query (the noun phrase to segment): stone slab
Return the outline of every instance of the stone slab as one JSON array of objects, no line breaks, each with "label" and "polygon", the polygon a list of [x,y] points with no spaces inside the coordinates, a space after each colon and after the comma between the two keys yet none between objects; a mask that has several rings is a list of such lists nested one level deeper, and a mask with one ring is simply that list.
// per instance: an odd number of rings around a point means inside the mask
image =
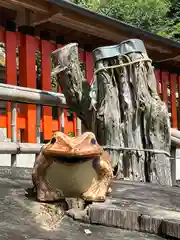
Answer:
[{"label": "stone slab", "polygon": [[[1,170],[0,183],[0,240],[51,240],[49,239],[56,240],[62,239],[67,240],[103,240],[133,240],[162,240],[163,238],[150,234],[142,233],[139,232],[122,230],[117,228],[100,226],[77,222],[63,215],[61,211],[57,214],[54,207],[51,207],[50,211],[45,213],[46,204],[41,204],[25,197],[25,189],[31,187],[31,180],[27,178],[23,178],[23,173],[19,179],[17,175],[24,172],[19,170],[15,175],[15,169],[12,171],[4,171],[4,177]],[[42,224],[44,220],[49,218],[49,223],[50,228]],[[86,235],[87,229],[90,231],[90,235]],[[59,217],[59,222],[57,218],[53,219],[53,216]],[[38,213],[40,209],[42,216]],[[56,224],[52,221],[55,220]]]},{"label": "stone slab", "polygon": [[128,181],[114,181],[112,184],[112,195],[107,199],[105,203],[93,203],[89,210],[89,214],[91,223],[122,228],[123,229],[134,230],[144,232],[153,233],[162,236],[166,236],[174,238],[180,238],[180,187],[165,187],[153,184],[136,183]]}]

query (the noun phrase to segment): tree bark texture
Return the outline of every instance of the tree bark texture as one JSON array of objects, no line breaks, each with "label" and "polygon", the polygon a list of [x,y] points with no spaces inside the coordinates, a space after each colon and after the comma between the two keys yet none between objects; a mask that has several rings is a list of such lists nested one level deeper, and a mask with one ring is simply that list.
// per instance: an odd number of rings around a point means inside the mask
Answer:
[{"label": "tree bark texture", "polygon": [[[166,105],[161,100],[157,93],[156,86],[156,81],[153,68],[149,60],[146,52],[140,53],[141,52],[128,53],[109,58],[105,58],[95,61],[95,79],[97,86],[96,102],[95,110],[92,106],[94,105],[90,95],[91,89],[84,77],[81,70],[78,55],[78,45],[73,43],[65,46],[53,52],[54,62],[56,67],[54,71],[57,75],[57,80],[66,98],[68,104],[77,114],[86,128],[86,130],[93,131],[96,135],[98,141],[102,146],[106,146],[110,154],[113,168],[116,170],[116,178],[120,179],[127,178],[134,181],[138,181],[158,183],[164,185],[172,185],[170,160],[168,155],[136,150],[127,150],[127,148],[138,149],[153,149],[162,150],[170,153],[170,122]],[[117,147],[126,148],[125,151]]]}]

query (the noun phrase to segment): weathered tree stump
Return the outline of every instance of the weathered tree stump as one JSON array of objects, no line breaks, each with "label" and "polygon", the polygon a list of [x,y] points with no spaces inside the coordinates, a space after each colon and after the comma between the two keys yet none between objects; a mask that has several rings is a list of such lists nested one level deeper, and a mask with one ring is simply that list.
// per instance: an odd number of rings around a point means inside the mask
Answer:
[{"label": "weathered tree stump", "polygon": [[[115,170],[117,179],[129,178],[129,180],[138,181],[158,183],[165,185],[172,185],[170,161],[168,154],[170,153],[170,124],[167,107],[161,100],[157,93],[156,86],[156,81],[151,61],[148,57],[142,41],[136,39],[125,41],[118,45],[96,49],[94,50],[95,68],[94,84],[97,86],[96,97],[96,105],[92,97],[92,90],[85,79],[81,70],[78,54],[78,47],[76,43],[69,44],[53,52],[55,68],[53,72],[57,74],[57,80],[66,98],[68,104],[81,120],[87,130],[92,131],[96,134],[99,144],[105,147],[109,151],[112,161],[112,165]],[[142,151],[142,149],[152,149],[149,151]],[[158,154],[156,150],[164,152]]]}]

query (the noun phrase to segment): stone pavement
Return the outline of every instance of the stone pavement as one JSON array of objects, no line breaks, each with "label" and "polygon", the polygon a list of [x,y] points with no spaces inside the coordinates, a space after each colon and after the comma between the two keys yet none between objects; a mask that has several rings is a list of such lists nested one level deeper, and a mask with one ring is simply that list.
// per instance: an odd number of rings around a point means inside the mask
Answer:
[{"label": "stone pavement", "polygon": [[173,187],[161,186],[153,184],[148,184],[126,181],[114,181],[112,185],[112,196],[107,199],[105,203],[96,203],[92,204],[89,212],[89,216],[92,224],[93,223],[109,226],[112,226],[130,230],[135,230],[139,231],[144,232],[154,233],[162,236],[166,236],[180,239],[180,187]]},{"label": "stone pavement", "polygon": [[[49,213],[47,212],[43,215],[42,213],[46,206],[31,200],[27,199],[25,195],[25,189],[31,186],[31,180],[23,178],[23,174],[18,177],[12,174],[8,178],[9,172],[5,171],[4,177],[1,171],[0,176],[0,240],[26,240],[24,239],[33,240],[72,240],[87,240],[85,239],[94,240],[99,240],[103,239],[108,240],[122,239],[129,240],[162,240],[163,238],[150,234],[143,233],[118,229],[119,228],[108,227],[82,223],[75,221],[63,215],[60,210],[58,214],[56,209],[51,208]],[[53,211],[56,211],[54,215],[59,216],[60,222],[55,219],[57,224],[55,224],[52,214]],[[90,232],[89,236],[86,232],[85,234],[87,228]]]}]

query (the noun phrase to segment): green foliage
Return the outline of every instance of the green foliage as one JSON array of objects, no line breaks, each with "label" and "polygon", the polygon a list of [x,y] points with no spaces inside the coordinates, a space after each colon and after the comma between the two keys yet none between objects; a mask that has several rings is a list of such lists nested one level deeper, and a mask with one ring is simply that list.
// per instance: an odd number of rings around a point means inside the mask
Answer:
[{"label": "green foliage", "polygon": [[74,137],[75,136],[74,132],[68,132],[68,136],[70,137]]},{"label": "green foliage", "polygon": [[170,7],[170,2],[167,0],[135,0],[137,1],[131,0],[74,0],[74,3],[76,3],[80,5],[88,8],[95,11],[109,16],[125,22],[145,30],[155,32],[161,28],[165,24],[166,20],[166,15]]},{"label": "green foliage", "polygon": [[167,14],[168,20],[168,21],[164,30],[157,33],[168,38],[170,38],[176,41],[179,41],[180,43],[180,1],[178,0],[171,0],[171,5],[169,10]]},{"label": "green foliage", "polygon": [[170,38],[177,41],[180,41],[180,0],[135,0],[137,1],[131,0],[74,0],[74,3],[100,13],[117,19],[129,24],[148,31],[153,32],[165,37]]}]

